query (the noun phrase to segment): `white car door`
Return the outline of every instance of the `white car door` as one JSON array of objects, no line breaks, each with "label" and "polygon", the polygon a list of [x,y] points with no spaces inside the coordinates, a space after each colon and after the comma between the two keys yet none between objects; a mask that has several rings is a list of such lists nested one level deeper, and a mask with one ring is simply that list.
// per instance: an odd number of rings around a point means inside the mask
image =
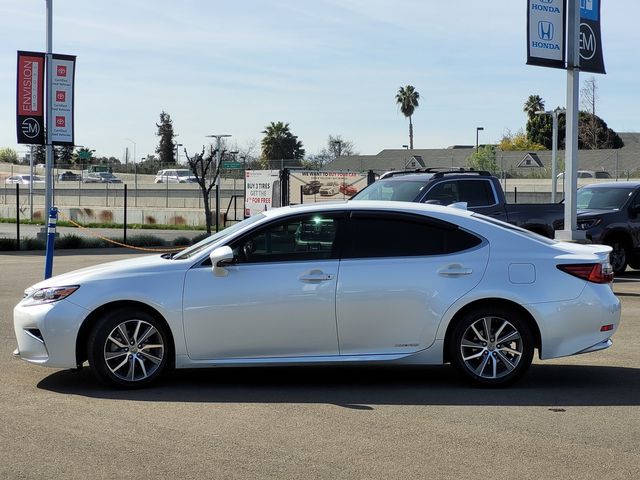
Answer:
[{"label": "white car door", "polygon": [[341,262],[336,302],[340,355],[411,353],[427,348],[433,343],[439,323],[447,309],[459,298],[479,284],[487,265],[489,256],[489,246],[487,241],[447,223],[414,215],[354,212],[349,222],[352,242]]},{"label": "white car door", "polygon": [[183,316],[187,348],[190,358],[198,360],[338,355],[335,296],[339,262],[334,246],[341,214],[315,214],[291,217],[260,228],[230,243],[235,255],[234,265],[227,267],[227,276],[214,276],[209,265],[191,269],[187,274],[184,291]]}]

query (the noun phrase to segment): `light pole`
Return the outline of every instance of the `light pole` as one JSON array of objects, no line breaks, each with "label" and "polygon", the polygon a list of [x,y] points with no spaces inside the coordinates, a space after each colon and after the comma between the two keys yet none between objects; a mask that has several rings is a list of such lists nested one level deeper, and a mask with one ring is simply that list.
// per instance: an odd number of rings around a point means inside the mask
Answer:
[{"label": "light pole", "polygon": [[342,140],[336,140],[332,142],[335,145],[337,145],[337,154],[336,158],[341,156],[341,146],[343,142]]},{"label": "light pole", "polygon": [[[125,139],[133,144],[133,158],[134,164],[135,164],[137,156],[136,155],[136,142],[133,140],[129,138],[127,138]],[[127,159],[127,165],[125,166],[128,166],[128,156]]]},{"label": "light pole", "polygon": [[551,111],[538,111],[534,113],[537,115],[552,115],[552,166],[551,175],[552,185],[551,202],[556,203],[557,187],[557,153],[558,131],[558,115],[565,112],[565,109],[558,107]]},{"label": "light pole", "polygon": [[476,127],[476,153],[478,153],[479,149],[479,131],[483,131],[484,129],[484,127]]},{"label": "light pole", "polygon": [[[407,156],[405,152],[404,159],[404,169],[408,168],[407,167]],[[406,152],[409,148],[409,145],[403,144],[402,146],[405,150]]]},{"label": "light pole", "polygon": [[176,165],[179,164],[179,147],[183,146],[183,144],[177,143],[175,144],[176,148]]},{"label": "light pole", "polygon": [[[216,138],[216,169],[218,169],[220,164],[221,158],[221,139],[231,137],[231,134],[212,134],[210,135],[206,135],[207,138]],[[219,192],[220,188],[219,175],[215,178],[216,186],[216,232],[220,231],[219,230]]]}]

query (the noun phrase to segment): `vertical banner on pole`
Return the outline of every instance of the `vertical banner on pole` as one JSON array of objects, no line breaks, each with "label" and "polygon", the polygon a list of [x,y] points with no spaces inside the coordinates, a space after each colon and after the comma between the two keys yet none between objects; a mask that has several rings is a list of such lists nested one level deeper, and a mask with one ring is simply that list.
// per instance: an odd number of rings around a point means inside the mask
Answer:
[{"label": "vertical banner on pole", "polygon": [[605,74],[600,27],[600,12],[601,0],[580,0],[580,71],[587,72]]},{"label": "vertical banner on pole", "polygon": [[45,131],[44,116],[45,53],[17,51],[17,144],[34,144],[41,145],[45,144],[44,131]]},{"label": "vertical banner on pole", "polygon": [[51,85],[48,87],[52,89],[51,99],[53,103],[51,108],[52,116],[50,120],[51,130],[51,141],[53,145],[74,145],[74,83],[76,56],[53,54],[51,64]]},{"label": "vertical banner on pole", "polygon": [[565,38],[566,12],[566,0],[528,0],[527,9],[527,64],[564,69],[566,57]]}]

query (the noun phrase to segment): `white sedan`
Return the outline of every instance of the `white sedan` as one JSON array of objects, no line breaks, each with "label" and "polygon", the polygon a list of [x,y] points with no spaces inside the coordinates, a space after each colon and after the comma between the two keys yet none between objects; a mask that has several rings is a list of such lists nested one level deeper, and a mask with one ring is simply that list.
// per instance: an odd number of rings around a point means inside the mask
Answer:
[{"label": "white sedan", "polygon": [[469,211],[434,205],[374,201],[303,205],[266,211],[222,231],[177,254],[154,255],[95,266],[54,277],[30,287],[14,310],[14,324],[18,345],[15,355],[38,365],[77,368],[87,360],[100,380],[119,387],[140,387],[156,381],[171,368],[368,363],[429,364],[451,363],[468,379],[477,384],[495,386],[510,384],[529,368],[535,349],[542,360],[609,348],[620,319],[620,303],[611,288],[610,247],[557,242]]},{"label": "white sedan", "polygon": [[29,175],[24,175],[15,175],[8,177],[5,181],[6,184],[20,184],[25,185],[34,184],[34,185],[38,184],[40,185],[45,183],[45,178],[40,176],[34,175],[33,176]]}]

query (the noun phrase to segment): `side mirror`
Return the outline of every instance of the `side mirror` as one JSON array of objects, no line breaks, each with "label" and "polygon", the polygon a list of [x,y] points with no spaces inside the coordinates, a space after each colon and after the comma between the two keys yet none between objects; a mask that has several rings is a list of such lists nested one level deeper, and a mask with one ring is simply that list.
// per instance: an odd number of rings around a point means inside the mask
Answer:
[{"label": "side mirror", "polygon": [[217,248],[210,253],[210,258],[212,266],[212,270],[215,276],[223,277],[228,275],[228,271],[224,267],[230,263],[233,260],[234,256],[232,249],[228,246],[223,246]]}]

